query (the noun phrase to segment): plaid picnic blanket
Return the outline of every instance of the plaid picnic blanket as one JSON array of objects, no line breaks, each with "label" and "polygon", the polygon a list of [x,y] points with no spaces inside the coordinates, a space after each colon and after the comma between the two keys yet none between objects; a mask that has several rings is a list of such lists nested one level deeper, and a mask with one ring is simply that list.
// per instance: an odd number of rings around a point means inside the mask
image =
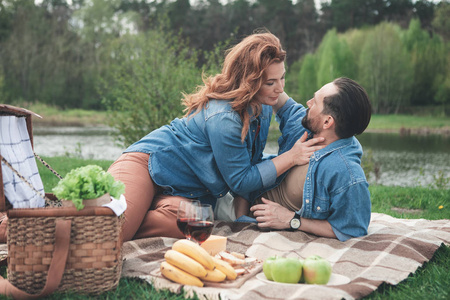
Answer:
[{"label": "plaid picnic blanket", "polygon": [[159,266],[165,253],[177,239],[167,238],[150,238],[126,242],[123,247],[124,255],[122,277],[138,277],[149,282],[157,289],[167,289],[178,294],[184,289],[189,297],[195,292],[200,299],[354,299],[365,297],[378,288],[383,282],[394,285],[405,279],[419,267],[431,259],[435,251],[443,244],[450,245],[450,220],[399,219],[383,214],[373,213],[368,235],[360,238],[353,238],[343,243],[335,239],[323,238],[301,232],[277,231],[261,231],[255,224],[217,221],[213,233],[228,237],[227,250],[245,253],[246,255],[263,259],[273,255],[304,258],[314,254],[320,255],[331,262],[334,274],[349,279],[346,284],[320,286],[316,285],[298,284],[293,285],[273,283],[262,280],[260,275],[253,276],[237,287],[205,287],[201,288],[176,284],[158,275]]}]

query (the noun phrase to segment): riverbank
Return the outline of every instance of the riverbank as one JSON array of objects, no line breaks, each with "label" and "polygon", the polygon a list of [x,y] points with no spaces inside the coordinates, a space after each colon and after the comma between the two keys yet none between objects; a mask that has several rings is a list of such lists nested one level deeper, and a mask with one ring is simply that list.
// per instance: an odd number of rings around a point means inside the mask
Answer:
[{"label": "riverbank", "polygon": [[[401,135],[424,135],[435,134],[450,137],[450,118],[441,116],[388,115],[373,115],[366,132],[381,133],[397,133]],[[80,109],[62,110],[42,104],[35,104],[25,107],[28,109],[40,115],[42,118],[36,117],[32,119],[35,126],[50,127],[64,127],[69,126],[90,127],[94,126],[99,127],[108,127],[109,121],[109,114],[105,111],[81,110]]]},{"label": "riverbank", "polygon": [[379,133],[398,133],[401,135],[424,135],[435,134],[450,137],[450,118],[439,116],[425,116],[403,115],[373,115],[366,132]]},{"label": "riverbank", "polygon": [[369,128],[364,132],[371,133],[387,133],[400,134],[401,136],[414,135],[439,135],[447,137],[450,137],[450,129],[449,125],[444,127],[438,128],[429,127],[415,128],[410,128],[406,127],[385,129],[373,128]]}]

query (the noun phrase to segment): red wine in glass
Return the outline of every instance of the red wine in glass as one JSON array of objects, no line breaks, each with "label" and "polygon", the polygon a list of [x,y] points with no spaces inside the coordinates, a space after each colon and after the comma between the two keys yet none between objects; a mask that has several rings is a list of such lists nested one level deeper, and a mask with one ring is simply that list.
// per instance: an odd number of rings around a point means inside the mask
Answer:
[{"label": "red wine in glass", "polygon": [[193,240],[201,244],[210,237],[211,234],[214,226],[213,222],[209,221],[189,221],[187,227],[189,232],[192,240]]},{"label": "red wine in glass", "polygon": [[177,225],[179,229],[183,234],[185,237],[189,236],[188,227],[187,229],[188,223],[188,222],[192,222],[197,220],[194,218],[180,218],[178,219],[177,220]]},{"label": "red wine in glass", "polygon": [[214,225],[214,213],[211,205],[207,204],[202,204],[198,206],[197,205],[196,210],[197,211],[196,216],[197,220],[193,221],[189,221],[187,226],[191,239],[201,245],[205,240],[209,238],[212,232]]},{"label": "red wine in glass", "polygon": [[189,221],[193,221],[200,220],[197,216],[198,211],[197,208],[200,203],[198,200],[182,200],[184,201],[180,201],[180,202],[177,213],[177,226],[183,235],[189,240],[190,240],[190,235],[188,230],[187,229],[187,225]]}]

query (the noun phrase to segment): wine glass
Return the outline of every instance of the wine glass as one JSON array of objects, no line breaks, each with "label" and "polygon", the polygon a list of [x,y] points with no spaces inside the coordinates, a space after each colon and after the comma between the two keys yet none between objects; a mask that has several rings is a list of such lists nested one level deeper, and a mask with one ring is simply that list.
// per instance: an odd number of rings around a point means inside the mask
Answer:
[{"label": "wine glass", "polygon": [[188,229],[191,239],[201,245],[205,240],[209,238],[212,232],[214,225],[214,213],[211,204],[200,204],[197,208],[197,214],[195,219],[188,222]]},{"label": "wine glass", "polygon": [[177,225],[179,229],[186,238],[186,239],[190,240],[191,239],[190,234],[187,227],[189,221],[193,221],[200,220],[197,216],[198,211],[197,211],[196,207],[200,206],[200,201],[196,200],[186,200],[188,199],[180,201],[180,202],[177,213]]}]

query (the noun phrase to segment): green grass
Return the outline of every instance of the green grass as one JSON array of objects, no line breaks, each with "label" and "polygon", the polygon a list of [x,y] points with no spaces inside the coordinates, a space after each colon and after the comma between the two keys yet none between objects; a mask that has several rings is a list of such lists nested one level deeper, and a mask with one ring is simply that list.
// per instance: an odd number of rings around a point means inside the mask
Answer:
[{"label": "green grass", "polygon": [[[72,292],[55,293],[42,299],[62,300],[65,299],[69,300],[103,299],[107,300],[116,299],[140,299],[163,300],[185,300],[184,294],[175,294],[166,290],[156,291],[150,284],[143,280],[136,278],[122,278],[119,283],[116,289],[96,296],[89,296],[80,294],[76,294]],[[6,277],[6,267],[0,267],[1,276]],[[0,294],[0,299],[8,299],[8,298]],[[190,298],[194,300],[199,298]]]},{"label": "green grass", "polygon": [[108,113],[105,111],[74,109],[63,110],[56,107],[38,103],[28,104],[26,103],[20,106],[25,108],[41,116],[43,118],[33,117],[33,125],[50,126],[99,126],[103,125],[106,126],[108,117]]},{"label": "green grass", "polygon": [[450,127],[450,118],[442,116],[441,117],[435,116],[424,116],[402,115],[372,115],[371,120],[368,127],[369,130],[398,130],[401,128],[439,128]]},{"label": "green grass", "polygon": [[65,299],[74,299],[78,300],[93,299],[140,299],[163,300],[167,299],[174,300],[185,300],[184,295],[180,294],[180,295],[175,294],[168,291],[156,291],[150,284],[145,281],[139,279],[127,278],[122,278],[119,283],[117,289],[102,294],[98,296],[89,297],[85,295],[81,295],[68,292],[64,293],[56,293],[44,299],[52,299],[56,300]]},{"label": "green grass", "polygon": [[372,205],[372,211],[387,214],[397,218],[402,218],[411,219],[422,218],[430,220],[448,219],[450,215],[450,189],[432,189],[421,187],[398,187],[376,186],[370,186]]},{"label": "green grass", "polygon": [[[450,206],[448,199],[450,199],[450,191],[446,189],[431,189],[420,187],[406,188],[402,187],[370,186],[372,201],[372,211],[386,214],[399,218],[407,218],[412,219],[423,218],[431,220],[442,219],[448,219],[450,212]],[[366,299],[431,299],[450,299],[450,247],[441,245],[431,260],[402,282],[395,286],[384,284],[380,286],[378,290],[369,295]],[[157,291],[148,283],[139,279],[127,278],[122,278],[117,289],[95,297],[90,297],[73,293],[55,293],[46,299],[158,299],[181,300],[184,296],[171,293],[167,291]],[[42,158],[64,177],[71,169],[89,164],[97,164],[106,170],[113,161],[103,160],[86,160],[67,157],[44,157]],[[51,191],[59,179],[38,162],[39,171],[43,180],[46,191]],[[5,266],[0,271],[5,277]]]},{"label": "green grass", "polygon": [[410,300],[435,299],[450,299],[450,247],[445,246],[441,246],[435,253],[434,257],[406,279],[395,286],[387,284],[382,284],[376,291],[365,298],[366,299],[382,300],[387,299],[395,299],[402,300],[406,299]]},{"label": "green grass", "polygon": [[[78,167],[93,164],[99,165],[101,167],[106,171],[113,162],[114,161],[102,160],[92,160],[84,159],[69,157],[41,157],[46,162],[58,173],[63,177],[70,171]],[[52,188],[58,183],[59,179],[48,169],[41,163],[37,160],[38,169],[42,179],[44,186],[44,190],[47,192],[51,192]]]}]

